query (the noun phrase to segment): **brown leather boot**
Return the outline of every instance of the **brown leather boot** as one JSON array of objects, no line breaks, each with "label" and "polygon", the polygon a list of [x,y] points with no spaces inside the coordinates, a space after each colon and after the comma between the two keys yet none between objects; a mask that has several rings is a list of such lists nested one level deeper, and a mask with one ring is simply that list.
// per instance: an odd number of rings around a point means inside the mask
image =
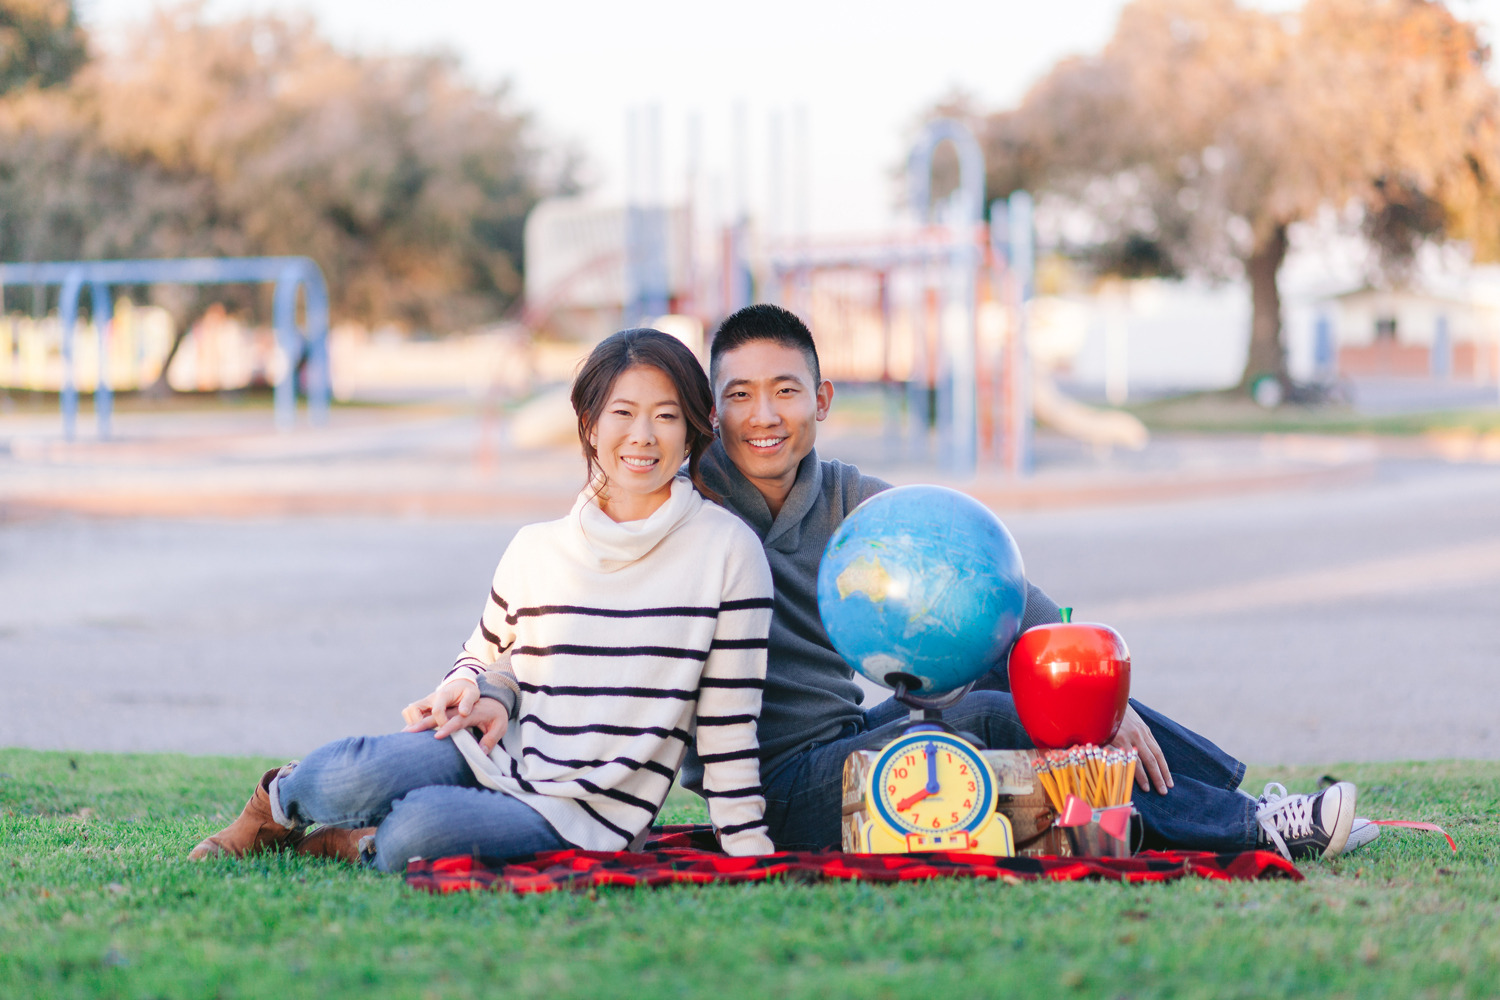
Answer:
[{"label": "brown leather boot", "polygon": [[269,795],[270,782],[284,769],[274,768],[265,773],[242,812],[229,826],[200,842],[188,855],[189,860],[198,860],[219,855],[239,857],[265,851],[275,851],[295,846],[301,838],[301,831],[280,825],[273,819]]},{"label": "brown leather boot", "polygon": [[302,838],[296,846],[296,852],[300,855],[341,860],[353,864],[360,862],[360,840],[376,833],[376,827],[350,829],[328,826],[321,826]]}]

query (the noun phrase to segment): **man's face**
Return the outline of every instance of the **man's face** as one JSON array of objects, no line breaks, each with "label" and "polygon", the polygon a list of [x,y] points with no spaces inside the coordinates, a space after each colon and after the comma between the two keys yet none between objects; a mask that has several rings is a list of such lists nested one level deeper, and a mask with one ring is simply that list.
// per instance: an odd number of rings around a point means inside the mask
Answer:
[{"label": "man's face", "polygon": [[817,423],[827,417],[834,393],[831,381],[816,382],[802,351],[770,341],[751,341],[721,356],[715,394],[715,420],[727,454],[739,470],[751,480],[793,480],[799,463],[813,450]]}]

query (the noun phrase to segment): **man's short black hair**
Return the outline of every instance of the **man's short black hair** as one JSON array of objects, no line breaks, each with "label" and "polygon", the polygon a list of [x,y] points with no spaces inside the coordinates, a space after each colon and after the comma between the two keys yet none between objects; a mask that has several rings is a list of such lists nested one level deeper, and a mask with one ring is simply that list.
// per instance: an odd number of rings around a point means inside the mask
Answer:
[{"label": "man's short black hair", "polygon": [[717,393],[720,359],[722,355],[746,344],[757,341],[768,341],[798,350],[802,353],[812,374],[815,386],[821,382],[820,364],[812,335],[805,324],[791,311],[773,304],[756,304],[740,309],[724,320],[714,337],[710,351],[710,383]]}]

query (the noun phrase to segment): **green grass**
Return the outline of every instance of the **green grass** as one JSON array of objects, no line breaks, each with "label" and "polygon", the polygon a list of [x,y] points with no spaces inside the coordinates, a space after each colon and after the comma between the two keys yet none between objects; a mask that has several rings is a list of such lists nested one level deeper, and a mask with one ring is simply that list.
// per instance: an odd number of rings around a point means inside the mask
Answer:
[{"label": "green grass", "polygon": [[1454,430],[1484,433],[1500,430],[1500,409],[1451,410],[1378,416],[1363,415],[1343,404],[1298,405],[1289,403],[1270,410],[1259,407],[1245,395],[1231,392],[1205,392],[1173,397],[1130,405],[1124,408],[1138,417],[1153,431],[1217,433],[1303,433],[1411,436]]},{"label": "green grass", "polygon": [[[1500,994],[1500,762],[1340,766],[1334,773],[1359,783],[1365,814],[1442,821],[1460,841],[1458,857],[1435,835],[1386,832],[1375,845],[1338,862],[1305,864],[1305,883],[1037,884],[1014,886],[957,880],[902,886],[773,884],[524,896],[482,894],[435,897],[406,890],[399,878],[281,855],[191,865],[182,858],[191,845],[235,814],[268,761],[159,755],[72,754],[0,749],[0,997],[549,997],[1076,997],[1492,997]],[[1294,791],[1313,789],[1323,768],[1257,769],[1252,781],[1281,780]],[[664,819],[696,820],[697,805],[678,801]]]}]

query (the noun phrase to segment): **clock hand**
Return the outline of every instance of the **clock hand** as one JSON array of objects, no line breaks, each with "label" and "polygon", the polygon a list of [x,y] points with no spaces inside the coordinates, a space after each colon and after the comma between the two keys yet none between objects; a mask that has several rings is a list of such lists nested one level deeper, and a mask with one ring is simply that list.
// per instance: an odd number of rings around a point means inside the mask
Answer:
[{"label": "clock hand", "polygon": [[923,800],[928,797],[931,793],[924,788],[916,792],[910,796],[900,801],[897,805],[897,812],[903,811]]},{"label": "clock hand", "polygon": [[925,791],[929,794],[936,794],[940,789],[937,775],[936,744],[930,741],[925,747],[928,769],[928,776]]}]

